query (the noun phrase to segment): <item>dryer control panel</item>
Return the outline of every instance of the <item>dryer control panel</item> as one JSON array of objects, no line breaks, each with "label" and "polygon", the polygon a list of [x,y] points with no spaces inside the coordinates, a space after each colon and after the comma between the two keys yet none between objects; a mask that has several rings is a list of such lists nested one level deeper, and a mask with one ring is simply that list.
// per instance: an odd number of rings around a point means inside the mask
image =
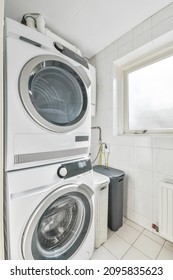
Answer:
[{"label": "dryer control panel", "polygon": [[84,160],[83,160],[67,163],[62,164],[58,169],[57,172],[58,177],[66,179],[71,177],[79,175],[91,170],[92,170],[92,166],[91,161],[90,159]]}]

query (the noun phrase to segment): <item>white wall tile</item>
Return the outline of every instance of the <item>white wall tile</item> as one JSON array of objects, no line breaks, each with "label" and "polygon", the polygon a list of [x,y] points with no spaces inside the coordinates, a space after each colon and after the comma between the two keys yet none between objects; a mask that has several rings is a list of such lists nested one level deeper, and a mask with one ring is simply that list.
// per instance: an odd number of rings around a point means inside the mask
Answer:
[{"label": "white wall tile", "polygon": [[152,196],[150,195],[148,195],[138,191],[135,191],[135,212],[136,212],[143,216],[152,220],[152,209],[153,211],[152,204]]},{"label": "white wall tile", "polygon": [[130,43],[133,39],[133,30],[132,30],[128,32],[118,39],[118,43],[119,47],[120,48],[125,45],[129,44],[129,41]]},{"label": "white wall tile", "polygon": [[166,20],[173,15],[173,4],[171,4],[162,9],[158,12],[153,15],[152,18],[152,26],[158,25],[160,23]]},{"label": "white wall tile", "polygon": [[152,173],[151,171],[141,170],[138,169],[137,171],[135,168],[135,189],[149,195],[152,195],[153,194],[152,185],[153,187],[152,177]]},{"label": "white wall tile", "polygon": [[125,172],[124,185],[134,189],[135,185],[134,171],[133,167],[129,167],[122,165],[118,165],[118,169],[123,170]]},{"label": "white wall tile", "polygon": [[153,152],[153,170],[154,172],[164,174],[164,175],[173,176],[173,150],[168,150],[154,149]]},{"label": "white wall tile", "polygon": [[124,193],[123,192],[124,200],[124,207],[128,208],[132,210],[135,210],[135,190],[132,188],[124,186],[124,191],[123,189]]},{"label": "white wall tile", "polygon": [[150,136],[145,136],[135,135],[134,138],[134,146],[141,147],[151,147],[152,145],[152,137]]},{"label": "white wall tile", "polygon": [[151,30],[147,30],[149,31],[146,31],[140,35],[134,38],[134,49],[136,49],[151,41],[152,35],[152,34]]},{"label": "white wall tile", "polygon": [[131,208],[123,207],[123,215],[129,219],[133,221],[135,221],[135,214],[136,216],[135,210],[129,209]]},{"label": "white wall tile", "polygon": [[145,170],[152,171],[152,152],[151,148],[134,147],[134,163],[135,169],[141,169]]},{"label": "white wall tile", "polygon": [[147,229],[151,230],[151,226],[153,222],[153,220],[146,217],[136,212],[135,211],[135,216],[134,221],[141,226]]},{"label": "white wall tile", "polygon": [[168,136],[166,137],[162,136],[162,137],[160,136],[158,137],[153,137],[153,148],[162,149],[173,149],[173,137]]},{"label": "white wall tile", "polygon": [[152,22],[152,21],[151,17],[147,19],[140,24],[138,25],[134,28],[134,37],[138,37],[139,36],[146,32],[146,31],[151,30]]},{"label": "white wall tile", "polygon": [[118,56],[119,58],[127,54],[132,51],[134,47],[133,44],[133,40],[129,41],[127,44],[120,46],[119,47],[118,52]]},{"label": "white wall tile", "polygon": [[157,25],[155,25],[152,29],[152,38],[153,40],[158,37],[172,30],[173,28],[173,16],[171,17]]},{"label": "white wall tile", "polygon": [[121,135],[123,136],[119,135],[121,136],[117,136],[116,135],[115,140],[114,144],[116,145],[127,146],[133,146],[133,136],[125,136]]},{"label": "white wall tile", "polygon": [[133,166],[134,162],[133,153],[133,147],[129,146],[119,146],[117,152],[117,161],[119,165],[130,166],[128,167]]}]

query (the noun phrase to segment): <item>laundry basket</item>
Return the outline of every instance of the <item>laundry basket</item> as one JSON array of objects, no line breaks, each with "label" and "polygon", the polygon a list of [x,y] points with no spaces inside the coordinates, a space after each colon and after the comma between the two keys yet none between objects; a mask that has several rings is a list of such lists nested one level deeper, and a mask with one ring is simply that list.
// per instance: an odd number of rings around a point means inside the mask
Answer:
[{"label": "laundry basket", "polygon": [[110,181],[109,188],[108,211],[108,226],[112,231],[116,231],[122,226],[123,222],[123,187],[125,174],[124,171],[117,169],[105,166],[99,165],[93,167],[94,171],[103,174],[108,177],[109,177]]},{"label": "laundry basket", "polygon": [[95,205],[95,248],[97,248],[103,243],[107,240],[108,220],[108,186],[110,181],[109,178],[103,175],[96,172],[93,172],[94,180],[94,185]]}]

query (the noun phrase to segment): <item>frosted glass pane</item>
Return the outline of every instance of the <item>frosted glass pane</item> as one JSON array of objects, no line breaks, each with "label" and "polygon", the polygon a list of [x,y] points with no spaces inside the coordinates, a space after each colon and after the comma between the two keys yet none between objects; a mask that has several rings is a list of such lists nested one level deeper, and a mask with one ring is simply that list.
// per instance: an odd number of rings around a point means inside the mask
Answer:
[{"label": "frosted glass pane", "polygon": [[173,128],[173,56],[161,60],[150,65],[149,65],[128,74],[128,87],[129,109],[129,130],[150,130],[166,128]]}]

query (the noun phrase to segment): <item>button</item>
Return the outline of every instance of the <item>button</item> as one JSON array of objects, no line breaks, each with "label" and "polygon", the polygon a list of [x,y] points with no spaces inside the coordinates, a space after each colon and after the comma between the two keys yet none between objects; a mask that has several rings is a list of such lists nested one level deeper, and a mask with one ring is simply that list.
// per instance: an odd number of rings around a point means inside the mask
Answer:
[{"label": "button", "polygon": [[64,178],[67,174],[67,170],[66,167],[60,166],[62,167],[59,167],[58,171],[57,169],[57,174],[60,178]]},{"label": "button", "polygon": [[57,42],[54,43],[55,48],[61,52],[64,50],[64,46]]}]

